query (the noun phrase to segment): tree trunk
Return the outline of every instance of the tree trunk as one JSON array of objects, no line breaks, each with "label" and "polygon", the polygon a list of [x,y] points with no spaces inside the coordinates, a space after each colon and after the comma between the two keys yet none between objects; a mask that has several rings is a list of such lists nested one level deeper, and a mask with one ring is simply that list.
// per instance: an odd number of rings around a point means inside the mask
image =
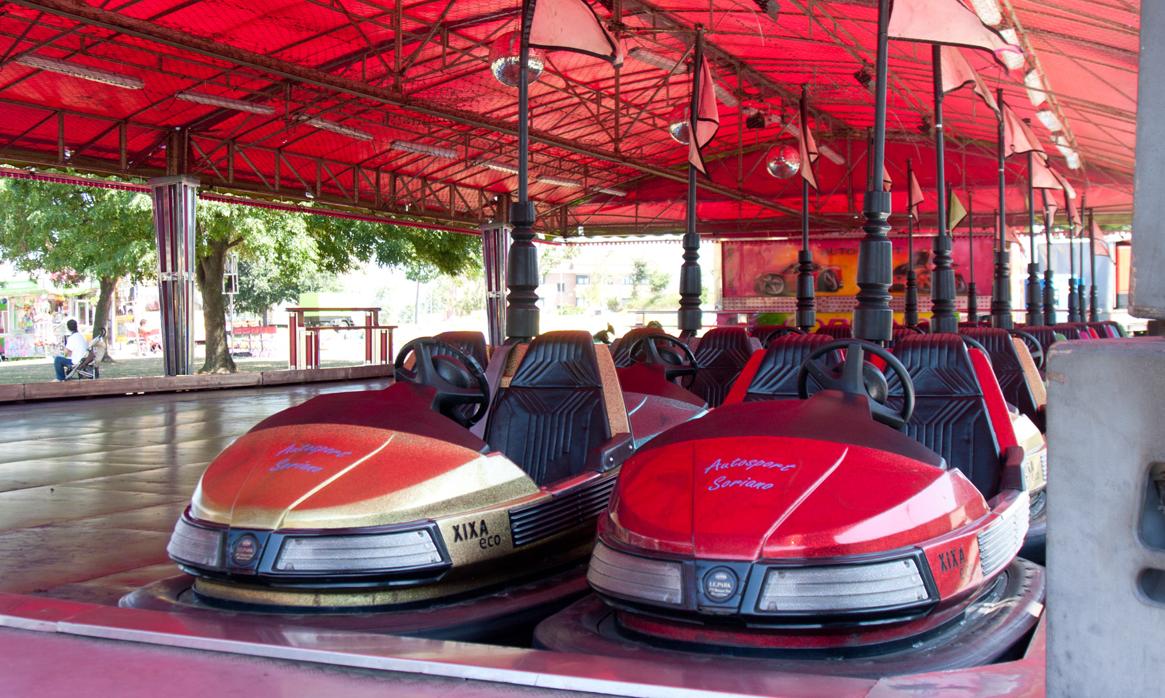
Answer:
[{"label": "tree trunk", "polygon": [[237,369],[229,350],[226,333],[226,302],[222,289],[226,254],[229,248],[229,242],[225,240],[213,240],[208,245],[208,254],[197,259],[196,281],[202,297],[205,332],[205,363],[198,373],[235,373]]},{"label": "tree trunk", "polygon": [[[99,294],[95,310],[93,328],[94,333],[103,328],[106,332],[107,347],[111,346],[110,341],[112,334],[113,313],[111,311],[117,282],[117,278],[103,277],[99,279]],[[111,352],[107,350],[103,362],[114,362]]]}]

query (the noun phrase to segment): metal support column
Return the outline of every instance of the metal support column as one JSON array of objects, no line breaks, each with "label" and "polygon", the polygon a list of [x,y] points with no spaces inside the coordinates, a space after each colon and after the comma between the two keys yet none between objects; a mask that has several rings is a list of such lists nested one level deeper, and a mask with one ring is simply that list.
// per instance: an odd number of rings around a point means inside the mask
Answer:
[{"label": "metal support column", "polygon": [[191,316],[193,312],[196,229],[195,214],[199,179],[187,176],[152,178],[149,182],[152,192],[154,228],[159,262],[159,303],[161,315],[162,342],[165,375],[190,375],[193,350],[193,338]]}]

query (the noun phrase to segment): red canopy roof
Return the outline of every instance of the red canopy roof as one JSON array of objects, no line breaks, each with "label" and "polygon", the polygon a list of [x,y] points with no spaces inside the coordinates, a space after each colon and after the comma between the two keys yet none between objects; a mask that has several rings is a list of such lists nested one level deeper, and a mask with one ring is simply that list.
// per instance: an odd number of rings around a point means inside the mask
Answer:
[{"label": "red canopy roof", "polygon": [[[0,163],[70,166],[83,171],[148,176],[180,169],[200,177],[207,187],[427,218],[471,227],[492,216],[516,183],[514,175],[481,164],[515,167],[516,91],[496,82],[489,71],[489,45],[517,26],[516,0],[355,0],[296,2],[273,0],[10,0],[0,16]],[[816,232],[852,229],[865,185],[864,131],[872,124],[872,95],[854,75],[873,63],[875,6],[870,0],[782,0],[775,20],[756,0],[623,1],[617,18],[608,2],[594,5],[624,41],[628,56],[618,76],[607,63],[578,54],[550,53],[542,78],[531,87],[533,195],[542,225],[550,232],[674,231],[682,216],[687,149],[666,136],[670,115],[688,96],[687,50],[695,24],[706,26],[709,59],[722,96],[720,132],[705,150],[712,181],[701,181],[699,215],[704,233],[762,235],[796,228],[801,179],[775,180],[764,169],[765,153],[793,120],[801,83],[809,84],[814,134],[843,161],[818,160],[819,193],[811,199]],[[1025,68],[1008,74],[985,53],[966,52],[972,64],[1023,118],[1036,115],[1021,76],[1033,68],[1047,91],[1046,108],[1058,124],[1058,140],[1078,153],[1084,168],[1070,171],[1043,124],[1032,122],[1053,163],[1098,210],[1128,220],[1132,198],[1139,13],[1137,1],[1011,0],[1002,14],[1029,52]],[[931,116],[930,50],[923,43],[891,43],[888,167],[902,193],[908,157],[929,197],[922,216],[934,211],[934,152],[923,122]],[[947,181],[972,191],[977,216],[996,208],[995,117],[968,88],[947,95]],[[101,71],[141,81],[141,89],[128,89],[30,65],[29,55]],[[1008,160],[1009,212],[1026,220],[1025,160]],[[190,93],[247,102],[249,111],[188,101]],[[894,210],[906,210],[903,193]]]}]

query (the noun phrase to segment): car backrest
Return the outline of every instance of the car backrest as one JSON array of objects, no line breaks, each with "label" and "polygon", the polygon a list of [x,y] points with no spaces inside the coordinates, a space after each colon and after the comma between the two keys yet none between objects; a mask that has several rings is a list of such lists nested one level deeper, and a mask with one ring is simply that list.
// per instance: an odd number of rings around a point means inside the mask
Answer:
[{"label": "car backrest", "polygon": [[1078,325],[1069,323],[1062,323],[1051,326],[1053,331],[1062,335],[1069,340],[1074,340],[1081,339],[1081,330]]},{"label": "car backrest", "polygon": [[824,325],[817,328],[816,333],[829,336],[836,339],[848,339],[852,338],[852,327],[847,324],[833,324],[829,325]]},{"label": "car backrest", "polygon": [[690,391],[703,398],[710,407],[716,407],[723,403],[732,385],[750,359],[757,346],[744,327],[717,327],[708,331],[700,340],[693,352],[698,366]]},{"label": "car backrest", "polygon": [[1037,401],[1021,362],[1011,335],[1006,330],[998,328],[967,328],[960,330],[960,335],[969,337],[979,342],[986,349],[991,360],[992,368],[1005,400],[1038,424],[1038,410]]},{"label": "car backrest", "polygon": [[483,369],[489,365],[489,352],[484,334],[480,332],[466,331],[446,331],[435,336],[436,340],[450,345],[475,359]]},{"label": "car backrest", "polygon": [[[766,349],[754,375],[749,376],[743,400],[748,401],[795,399],[799,397],[797,387],[797,376],[804,361],[814,350],[835,340],[828,335],[816,334],[799,335],[791,334],[772,341]],[[810,376],[809,385],[811,392],[821,389]],[[742,373],[741,381],[747,377]]]},{"label": "car backrest", "polygon": [[1054,327],[1048,326],[1025,326],[1021,329],[1036,338],[1046,356],[1049,349],[1057,340],[1055,335],[1057,331]]},{"label": "car backrest", "polygon": [[540,486],[564,479],[598,467],[600,447],[616,432],[628,432],[626,412],[616,381],[613,364],[605,347],[596,347],[589,333],[578,331],[548,332],[532,340],[516,360],[512,375],[503,375],[491,406],[484,440],[520,467]]},{"label": "car backrest", "polygon": [[1110,321],[1085,322],[1087,326],[1097,333],[1098,337],[1103,339],[1112,338],[1120,338],[1119,332],[1116,328],[1114,323]]},{"label": "car backrest", "polygon": [[[915,391],[915,410],[905,429],[908,434],[943,457],[949,466],[961,470],[986,498],[998,491],[1002,471],[1000,442],[993,426],[982,386],[966,346],[958,334],[935,334],[907,337],[895,347],[894,352],[911,376]],[[891,395],[901,390],[895,374],[888,374]]]}]

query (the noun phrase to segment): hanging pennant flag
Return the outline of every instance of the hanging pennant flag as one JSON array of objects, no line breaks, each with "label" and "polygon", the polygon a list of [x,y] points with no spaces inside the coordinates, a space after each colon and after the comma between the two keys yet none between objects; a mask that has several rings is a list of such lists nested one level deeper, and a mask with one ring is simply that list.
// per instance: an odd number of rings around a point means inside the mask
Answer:
[{"label": "hanging pennant flag", "polygon": [[917,222],[919,218],[918,206],[924,201],[924,196],[916,176],[912,170],[909,175],[910,209],[910,214]]},{"label": "hanging pennant flag", "polygon": [[1048,216],[1049,220],[1053,220],[1058,209],[1058,207],[1048,189],[1043,189],[1041,192],[1043,199],[1045,214]]},{"label": "hanging pennant flag", "polygon": [[888,192],[892,190],[893,181],[885,165],[883,165],[883,191]]},{"label": "hanging pennant flag", "polygon": [[943,45],[940,50],[942,74],[942,87],[943,93],[948,93],[968,85],[972,86],[975,94],[979,95],[986,105],[998,116],[999,108],[992,93],[966,59],[960,48],[950,45]]},{"label": "hanging pennant flag", "polygon": [[[805,119],[801,118],[799,140],[800,159],[802,164],[800,172],[804,180],[816,191],[817,185],[814,167],[819,155],[818,148],[812,133]],[[802,108],[802,114],[806,110]]]},{"label": "hanging pennant flag", "polygon": [[1071,197],[1065,189],[1065,207],[1069,217],[1070,227],[1073,232],[1082,230],[1080,215],[1077,209],[1071,203]]},{"label": "hanging pennant flag", "polygon": [[533,12],[529,29],[529,46],[549,50],[560,50],[576,52],[602,59],[618,66],[622,64],[623,58],[619,44],[605,27],[590,5],[583,0],[526,0],[526,11],[533,4]]},{"label": "hanging pennant flag", "polygon": [[1032,158],[1030,175],[1031,179],[1031,187],[1038,189],[1047,189],[1062,190],[1064,185],[1060,177],[1046,164],[1045,160],[1037,155]]},{"label": "hanging pennant flag", "polygon": [[933,43],[958,45],[991,51],[995,58],[1002,63],[1001,55],[1010,52],[1022,55],[1022,48],[1007,42],[999,33],[983,24],[977,15],[957,0],[894,0],[887,34],[892,38]]},{"label": "hanging pennant flag", "polygon": [[948,226],[951,231],[955,230],[958,226],[967,216],[967,211],[953,188],[951,188],[947,210],[948,210]]},{"label": "hanging pennant flag", "polygon": [[1090,235],[1093,239],[1093,248],[1095,256],[1111,257],[1110,251],[1106,242],[1102,239],[1104,234],[1099,225],[1094,219],[1091,220]]},{"label": "hanging pennant flag", "polygon": [[719,128],[719,119],[715,88],[707,60],[701,56],[699,70],[694,76],[693,86],[697,89],[693,92],[690,113],[689,133],[694,137],[689,137],[689,151],[688,160],[701,174],[708,175],[701,150],[712,140]]},{"label": "hanging pennant flag", "polygon": [[1061,186],[1061,188],[1065,191],[1066,199],[1072,199],[1076,198],[1076,192],[1065,176],[1062,175],[1058,172],[1053,170],[1052,173]]},{"label": "hanging pennant flag", "polygon": [[1038,158],[1046,161],[1047,157],[1038,139],[1025,122],[1017,116],[1009,106],[1004,105],[1003,109],[1004,125],[1004,152],[1006,157],[1016,154],[1035,152]]}]

